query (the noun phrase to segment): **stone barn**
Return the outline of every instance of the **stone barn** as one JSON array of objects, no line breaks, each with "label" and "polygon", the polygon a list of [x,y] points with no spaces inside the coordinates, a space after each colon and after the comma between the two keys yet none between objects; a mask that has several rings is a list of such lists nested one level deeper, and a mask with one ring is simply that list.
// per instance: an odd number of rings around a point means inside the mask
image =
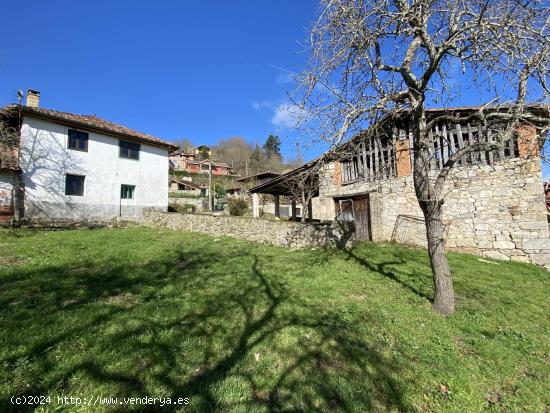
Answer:
[{"label": "stone barn", "polygon": [[[483,139],[493,141],[492,150],[473,152],[461,158],[453,168],[445,188],[444,219],[446,226],[448,249],[470,252],[492,258],[530,262],[542,265],[550,265],[550,241],[543,186],[539,140],[534,128],[528,125],[520,125],[513,137],[498,145],[498,129],[484,134],[483,126],[465,121],[477,108],[458,108],[454,109],[434,109],[427,112],[431,118],[447,112],[458,121],[436,124],[432,130],[431,163],[434,178],[452,153],[460,148]],[[407,126],[406,118],[389,125],[389,134],[375,140],[359,135],[324,157],[325,161],[318,173],[316,198],[312,200],[313,216],[322,220],[354,221],[357,239],[380,241],[393,241],[406,244],[426,246],[426,237],[423,217],[415,195],[412,173],[413,168],[412,133]],[[277,189],[285,179],[291,180],[292,172],[252,189],[251,192],[276,194]],[[311,161],[307,167],[314,167],[316,161]]]}]

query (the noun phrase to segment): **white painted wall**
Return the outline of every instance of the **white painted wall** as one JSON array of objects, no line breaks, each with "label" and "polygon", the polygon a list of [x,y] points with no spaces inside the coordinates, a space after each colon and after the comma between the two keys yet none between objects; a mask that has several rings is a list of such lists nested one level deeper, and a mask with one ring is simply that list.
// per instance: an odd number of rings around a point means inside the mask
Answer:
[{"label": "white painted wall", "polygon": [[[144,207],[153,207],[166,210],[168,203],[168,149],[141,144],[140,160],[132,160],[119,157],[119,140],[113,137],[90,132],[84,129],[78,129],[89,133],[88,152],[77,151],[68,149],[68,130],[73,128],[48,121],[24,116],[21,132],[21,163],[25,188],[25,216],[29,218],[38,217],[101,220],[120,216],[121,210],[120,190],[121,184],[136,185],[134,201],[129,201],[130,205],[122,208],[123,216],[140,217]],[[65,196],[65,175],[67,174],[85,175],[84,196]]]}]

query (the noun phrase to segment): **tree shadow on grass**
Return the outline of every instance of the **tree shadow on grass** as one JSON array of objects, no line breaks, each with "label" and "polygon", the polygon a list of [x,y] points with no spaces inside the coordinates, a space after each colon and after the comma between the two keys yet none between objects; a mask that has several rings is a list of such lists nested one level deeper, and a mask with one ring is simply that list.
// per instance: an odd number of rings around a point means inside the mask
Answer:
[{"label": "tree shadow on grass", "polygon": [[[369,248],[368,244],[360,244],[359,249],[358,247],[342,249],[348,259],[356,262],[369,271],[383,276],[390,279],[418,296],[433,303],[433,294],[425,291],[431,291],[431,272],[428,266],[424,271],[420,266],[417,251],[407,251],[406,249],[392,250],[392,255],[391,260],[387,260],[380,262],[380,259],[375,260],[368,257],[362,256],[365,249]],[[410,266],[404,271],[405,264],[412,262],[415,262],[415,269]],[[380,249],[380,246],[375,247]]]},{"label": "tree shadow on grass", "polygon": [[[244,246],[225,252],[221,249],[181,251],[174,258],[133,265],[99,267],[92,262],[71,266],[42,268],[38,275],[32,276],[23,270],[12,273],[0,294],[1,322],[7,327],[26,329],[25,335],[3,333],[5,342],[13,347],[1,361],[4,368],[0,406],[2,411],[25,411],[21,407],[10,405],[10,396],[61,394],[83,397],[82,391],[108,397],[188,397],[192,404],[185,411],[215,411],[239,408],[255,411],[327,411],[410,410],[402,395],[403,383],[398,365],[370,340],[364,328],[371,320],[351,320],[337,310],[314,301],[303,301],[265,256],[252,252]],[[165,411],[178,411],[183,406],[163,406]],[[148,412],[151,406],[132,406]]]}]

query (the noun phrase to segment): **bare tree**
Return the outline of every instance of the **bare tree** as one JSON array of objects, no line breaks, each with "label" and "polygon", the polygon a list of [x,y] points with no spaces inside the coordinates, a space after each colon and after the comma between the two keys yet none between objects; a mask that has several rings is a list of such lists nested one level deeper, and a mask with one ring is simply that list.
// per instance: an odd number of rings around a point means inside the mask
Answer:
[{"label": "bare tree", "polygon": [[319,179],[320,173],[324,165],[322,161],[323,157],[306,164],[296,169],[287,175],[282,183],[283,187],[291,194],[291,198],[302,205],[301,220],[304,223],[309,215],[313,215],[310,209],[310,203],[314,197],[318,196],[319,186]]},{"label": "bare tree", "polygon": [[[543,132],[548,126],[548,106],[543,106],[543,114],[526,110],[526,100],[536,98],[547,104],[550,50],[549,23],[549,9],[540,0],[322,0],[318,18],[310,31],[310,64],[299,77],[301,88],[297,102],[303,111],[307,111],[317,137],[335,148],[361,131],[369,130],[376,137],[376,125],[387,119],[399,119],[406,115],[413,141],[413,177],[416,196],[424,217],[435,292],[434,309],[445,315],[454,313],[454,295],[452,278],[445,251],[442,206],[444,202],[443,187],[452,167],[470,151],[489,150],[509,139],[519,124],[527,123]],[[480,140],[455,152],[438,170],[434,171],[430,145],[433,126],[443,121],[458,121],[455,114],[444,113],[428,116],[427,109],[430,105],[443,105],[460,93],[462,87],[452,80],[457,69],[464,73],[471,86],[483,90],[490,103],[469,115],[469,120],[476,120],[483,125],[499,122],[504,125],[498,139],[489,142]]]},{"label": "bare tree", "polygon": [[238,136],[225,139],[221,139],[212,147],[213,154],[213,158],[218,161],[225,162],[234,167],[233,172],[242,175],[246,175],[246,164],[249,160],[254,149],[252,145],[247,142],[244,138]]},{"label": "bare tree", "polygon": [[176,145],[180,147],[180,149],[187,153],[192,152],[194,152],[195,146],[191,140],[186,138],[180,138],[182,139],[178,139],[173,143]]}]

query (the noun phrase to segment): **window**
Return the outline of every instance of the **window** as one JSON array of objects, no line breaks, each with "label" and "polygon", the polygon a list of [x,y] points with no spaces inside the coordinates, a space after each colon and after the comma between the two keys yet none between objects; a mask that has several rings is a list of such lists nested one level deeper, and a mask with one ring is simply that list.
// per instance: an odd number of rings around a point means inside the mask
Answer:
[{"label": "window", "polygon": [[340,207],[340,220],[350,222],[354,221],[353,204],[353,200],[349,199],[345,199],[347,200],[341,200],[339,201]]},{"label": "window", "polygon": [[88,150],[88,133],[69,129],[68,134],[68,148],[74,150],[82,151],[87,152]]},{"label": "window", "polygon": [[119,141],[119,155],[121,158],[125,158],[130,159],[139,160],[140,145],[135,143],[124,141],[120,140],[122,141]]},{"label": "window", "polygon": [[354,159],[341,162],[342,170],[341,169],[342,177],[342,183],[350,183],[354,182],[358,179],[359,175],[359,170],[357,160],[355,157]]},{"label": "window", "polygon": [[84,182],[85,176],[66,174],[65,190],[65,194],[68,195],[79,196],[83,196],[84,192]]},{"label": "window", "polygon": [[135,186],[131,185],[123,185],[125,184],[121,185],[121,199],[134,199],[134,194]]}]

